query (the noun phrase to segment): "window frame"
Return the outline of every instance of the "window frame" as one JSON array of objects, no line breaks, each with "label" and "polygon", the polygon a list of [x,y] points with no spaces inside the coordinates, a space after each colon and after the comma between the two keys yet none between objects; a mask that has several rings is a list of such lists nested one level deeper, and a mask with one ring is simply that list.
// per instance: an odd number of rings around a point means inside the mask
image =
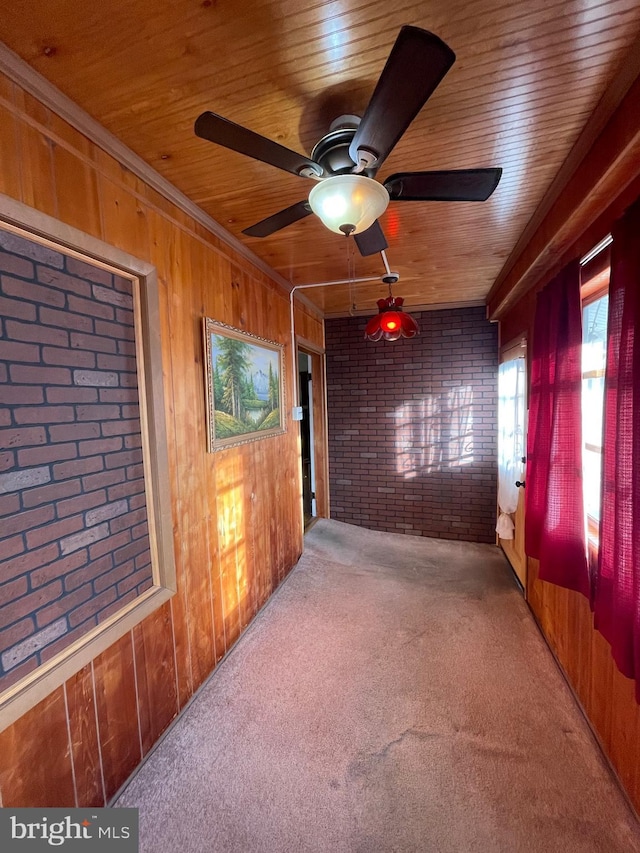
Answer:
[{"label": "window frame", "polygon": [[[580,274],[581,313],[584,318],[584,309],[601,299],[608,294],[611,264],[610,242],[605,241],[602,249],[586,261],[581,263]],[[587,512],[585,504],[586,533],[588,554],[591,559],[597,558],[599,546],[599,520]],[[583,372],[581,368],[581,380],[604,377],[606,373],[606,348],[605,351],[605,365],[601,370]],[[602,458],[603,447],[602,442],[598,447],[588,444],[582,438],[582,447],[599,453]]]},{"label": "window frame", "polygon": [[0,228],[68,255],[132,280],[134,303],[136,354],[138,372],[143,460],[153,584],[148,590],[63,650],[0,694],[0,732],[9,726],[171,598],[177,590],[172,517],[160,332],[160,315],[157,272],[154,266],[52,217],[0,193]]}]

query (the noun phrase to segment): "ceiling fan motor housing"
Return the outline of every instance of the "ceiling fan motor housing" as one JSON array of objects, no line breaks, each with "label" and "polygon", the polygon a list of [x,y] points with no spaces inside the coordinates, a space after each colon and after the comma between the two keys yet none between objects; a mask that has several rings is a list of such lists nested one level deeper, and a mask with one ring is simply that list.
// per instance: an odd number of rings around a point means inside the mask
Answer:
[{"label": "ceiling fan motor housing", "polygon": [[[338,118],[332,122],[329,132],[318,141],[311,152],[311,159],[322,167],[324,176],[330,176],[351,173],[356,165],[349,154],[350,146],[360,122],[360,118],[353,115],[346,115]],[[368,177],[373,177],[374,169],[366,169],[360,173]]]}]

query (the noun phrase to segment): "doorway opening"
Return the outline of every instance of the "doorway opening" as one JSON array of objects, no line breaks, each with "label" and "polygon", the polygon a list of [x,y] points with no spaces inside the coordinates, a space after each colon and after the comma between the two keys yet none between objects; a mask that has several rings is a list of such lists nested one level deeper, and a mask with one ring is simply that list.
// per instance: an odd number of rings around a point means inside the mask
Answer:
[{"label": "doorway opening", "polygon": [[299,402],[302,409],[302,419],[300,423],[301,449],[302,481],[303,516],[305,530],[310,525],[317,514],[315,457],[314,450],[314,392],[312,371],[313,367],[313,360],[311,354],[298,350],[298,359]]},{"label": "doorway opening", "polygon": [[499,472],[498,495],[498,523],[496,528],[499,543],[509,561],[526,597],[527,581],[527,559],[524,548],[524,531],[525,509],[524,491],[525,485],[526,411],[527,407],[526,392],[527,385],[526,340],[522,340],[502,349],[499,370],[498,393],[498,464]]}]

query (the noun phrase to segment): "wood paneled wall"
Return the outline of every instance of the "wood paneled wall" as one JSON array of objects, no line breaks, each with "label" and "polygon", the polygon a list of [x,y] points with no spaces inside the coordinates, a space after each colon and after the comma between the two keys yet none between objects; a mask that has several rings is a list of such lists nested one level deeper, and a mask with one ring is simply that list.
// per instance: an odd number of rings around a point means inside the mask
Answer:
[{"label": "wood paneled wall", "polygon": [[[303,548],[298,427],[289,417],[292,386],[289,298],[280,286],[11,81],[0,76],[0,191],[155,265],[159,276],[164,383],[178,591],[168,602],[0,735],[0,804],[6,806],[100,806],[107,803],[236,640],[296,562]],[[203,314],[284,344],[288,409],[286,434],[213,454],[207,454],[201,318]],[[306,310],[302,324],[304,337],[323,347],[323,321]]]},{"label": "wood paneled wall", "polygon": [[[538,561],[528,557],[527,590],[528,602],[539,625],[606,754],[636,810],[640,813],[640,707],[635,701],[634,682],[621,674],[614,663],[608,643],[593,626],[593,619],[587,599],[579,594],[540,580],[538,576]],[[631,182],[565,252],[561,260],[538,284],[523,295],[500,320],[500,337],[505,343],[526,335],[531,353],[536,294],[569,258],[582,256],[609,232],[613,223],[640,192],[640,177]]]}]

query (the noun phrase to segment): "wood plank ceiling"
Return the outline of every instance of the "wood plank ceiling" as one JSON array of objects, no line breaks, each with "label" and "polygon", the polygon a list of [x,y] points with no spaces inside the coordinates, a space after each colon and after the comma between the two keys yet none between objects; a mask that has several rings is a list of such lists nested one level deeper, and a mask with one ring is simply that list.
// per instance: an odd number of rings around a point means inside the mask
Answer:
[{"label": "wood plank ceiling", "polygon": [[[381,275],[384,268],[379,254],[363,259],[347,239],[327,231],[314,215],[265,239],[245,237],[241,229],[306,197],[313,183],[195,137],[192,123],[203,110],[211,110],[302,153],[308,153],[338,115],[363,112],[402,24],[415,24],[438,34],[455,52],[458,59],[381,168],[380,179],[398,171],[502,166],[504,173],[498,189],[487,203],[392,203],[381,221],[389,242],[388,261],[402,278],[395,291],[409,307],[482,301],[604,93],[640,35],[640,6],[636,0],[537,0],[514,2],[503,0],[434,0],[301,2],[297,0],[106,0],[94,4],[79,0],[11,0],[0,16],[0,39],[183,192],[293,285]],[[306,291],[327,315],[369,311],[386,290],[377,282]]]}]

